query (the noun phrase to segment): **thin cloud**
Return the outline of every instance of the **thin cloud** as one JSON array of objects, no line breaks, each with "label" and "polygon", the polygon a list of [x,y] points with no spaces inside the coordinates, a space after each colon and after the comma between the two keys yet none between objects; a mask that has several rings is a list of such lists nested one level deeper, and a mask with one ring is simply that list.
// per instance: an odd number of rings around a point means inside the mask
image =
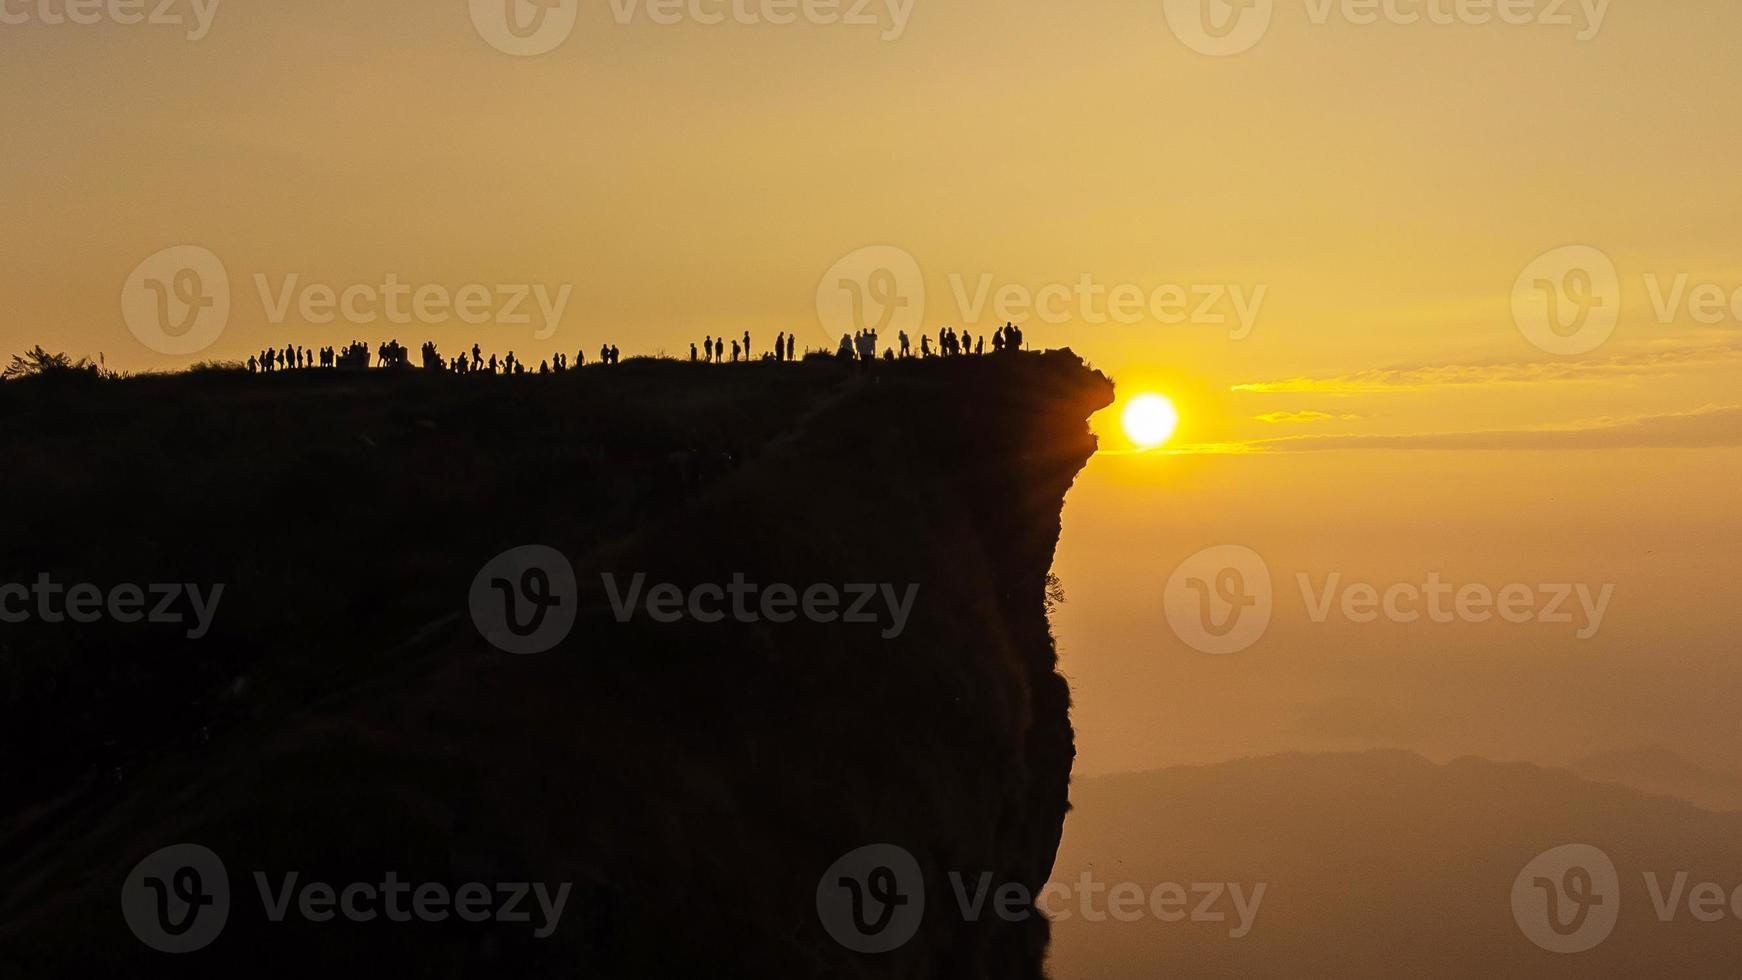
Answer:
[{"label": "thin cloud", "polygon": [[1298,411],[1275,411],[1252,417],[1254,420],[1271,424],[1304,424],[1331,421],[1350,421],[1361,420],[1363,416],[1352,414],[1337,415],[1313,410],[1300,410]]},{"label": "thin cloud", "polygon": [[1300,377],[1252,382],[1232,386],[1231,391],[1253,393],[1346,394],[1411,391],[1441,388],[1562,382],[1600,382],[1626,380],[1742,361],[1742,344],[1731,341],[1725,343],[1669,346],[1576,361],[1488,362],[1375,369],[1328,377]]},{"label": "thin cloud", "polygon": [[1699,448],[1742,447],[1742,406],[1710,406],[1690,412],[1626,418],[1598,418],[1566,426],[1523,429],[1411,434],[1303,435],[1254,440],[1232,444],[1211,444],[1177,447],[1176,454],[1238,454],[1365,450],[1489,450],[1512,451]]},{"label": "thin cloud", "polygon": [[1139,448],[1098,450],[1093,455],[1100,456],[1178,456],[1201,455],[1242,455],[1260,452],[1253,443],[1239,442],[1227,443],[1199,443],[1172,445],[1146,449]]}]

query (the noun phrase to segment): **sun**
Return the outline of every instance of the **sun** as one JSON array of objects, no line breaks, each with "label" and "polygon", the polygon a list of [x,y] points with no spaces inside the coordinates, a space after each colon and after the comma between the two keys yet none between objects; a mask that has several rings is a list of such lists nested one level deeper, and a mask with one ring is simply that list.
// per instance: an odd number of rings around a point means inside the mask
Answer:
[{"label": "sun", "polygon": [[1134,444],[1143,449],[1151,449],[1163,445],[1174,435],[1179,419],[1177,411],[1173,403],[1163,395],[1150,393],[1134,397],[1126,405],[1122,418],[1124,431]]}]

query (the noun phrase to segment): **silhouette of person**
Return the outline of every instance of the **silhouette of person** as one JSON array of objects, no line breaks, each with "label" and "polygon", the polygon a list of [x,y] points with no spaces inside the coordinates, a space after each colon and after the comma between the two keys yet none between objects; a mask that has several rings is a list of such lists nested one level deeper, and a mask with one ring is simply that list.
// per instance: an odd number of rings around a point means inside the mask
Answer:
[{"label": "silhouette of person", "polygon": [[697,362],[698,358],[698,352],[697,347],[692,341],[689,345],[690,362],[693,363]]},{"label": "silhouette of person", "polygon": [[610,361],[612,365],[616,365],[620,363],[620,351],[618,347],[613,344],[610,349]]},{"label": "silhouette of person", "polygon": [[789,362],[794,360],[795,344],[795,337],[789,334],[786,339],[786,358]]}]

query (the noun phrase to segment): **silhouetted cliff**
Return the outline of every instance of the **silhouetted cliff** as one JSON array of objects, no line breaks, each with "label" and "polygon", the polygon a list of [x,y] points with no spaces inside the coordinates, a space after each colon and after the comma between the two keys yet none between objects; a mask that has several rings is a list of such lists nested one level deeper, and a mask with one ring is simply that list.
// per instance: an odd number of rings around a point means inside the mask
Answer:
[{"label": "silhouetted cliff", "polygon": [[[13,518],[0,583],[180,583],[225,586],[201,638],[183,624],[26,622],[2,627],[9,788],[0,833],[0,975],[32,976],[282,976],[381,970],[405,976],[1038,978],[1048,933],[1041,916],[962,918],[949,874],[1042,887],[1059,843],[1073,753],[1066,684],[1056,672],[1044,601],[1063,497],[1094,447],[1085,419],[1112,399],[1112,385],[1068,352],[886,364],[867,374],[832,362],[716,368],[653,361],[518,379],[309,372],[262,378],[219,373],[103,383],[17,384],[0,388],[1,480]],[[542,940],[517,923],[269,920],[254,874],[312,882],[532,882],[573,884],[559,928]],[[884,585],[913,598],[905,622],[699,620],[618,609],[636,575],[688,595],[705,583]],[[232,895],[226,928],[206,949],[174,956],[146,948],[121,915],[123,882],[147,854],[188,842],[222,857]],[[927,909],[917,935],[891,953],[853,953],[819,922],[818,883],[838,857],[870,844],[897,844],[921,866]],[[573,629],[548,652],[515,656],[485,641],[468,600],[494,556],[527,544],[548,547],[571,563],[579,592]]]}]

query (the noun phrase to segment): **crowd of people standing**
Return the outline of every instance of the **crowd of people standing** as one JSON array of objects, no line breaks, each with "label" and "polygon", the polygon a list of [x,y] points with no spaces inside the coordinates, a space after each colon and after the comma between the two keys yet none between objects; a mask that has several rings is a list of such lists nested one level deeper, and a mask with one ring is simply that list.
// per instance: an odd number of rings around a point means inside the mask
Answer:
[{"label": "crowd of people standing", "polygon": [[[929,335],[921,335],[918,354],[920,358],[984,355],[986,338],[983,334],[977,341],[966,329],[958,333],[953,327],[945,327],[939,332],[935,349]],[[878,331],[866,329],[851,335],[843,335],[836,356],[868,362],[877,359]],[[1023,350],[1025,342],[1020,327],[1008,323],[993,332],[993,353]],[[907,359],[915,356],[911,339],[905,331],[898,331],[898,346],[883,348],[883,360]]]},{"label": "crowd of people standing", "polygon": [[[268,348],[249,358],[246,365],[251,374],[310,368],[403,368],[411,366],[407,350],[396,339],[380,344],[374,352],[363,341],[355,341],[343,348],[325,347],[313,350],[291,344],[281,349]],[[771,350],[756,354],[748,330],[739,339],[705,335],[701,345],[689,344],[689,361],[719,364],[758,361],[789,362],[799,360],[795,334],[778,333]],[[968,331],[946,327],[938,332],[935,347],[930,335],[920,335],[917,352],[907,332],[898,331],[898,344],[883,348],[883,360],[984,355],[987,337],[974,338]],[[425,342],[419,351],[424,369],[464,374],[472,373],[522,375],[530,371],[512,350],[502,357],[492,352],[486,357],[479,344],[451,359],[444,359],[434,342]],[[834,357],[868,363],[878,360],[878,331],[863,329],[842,337]],[[1009,323],[992,333],[993,353],[1024,350],[1022,329]],[[558,353],[538,365],[535,374],[561,373],[587,364],[586,351],[577,351],[572,362],[566,353]],[[613,344],[604,344],[598,352],[598,363],[609,365],[620,364],[621,350]],[[807,356],[829,356],[827,351],[807,351]]]}]

